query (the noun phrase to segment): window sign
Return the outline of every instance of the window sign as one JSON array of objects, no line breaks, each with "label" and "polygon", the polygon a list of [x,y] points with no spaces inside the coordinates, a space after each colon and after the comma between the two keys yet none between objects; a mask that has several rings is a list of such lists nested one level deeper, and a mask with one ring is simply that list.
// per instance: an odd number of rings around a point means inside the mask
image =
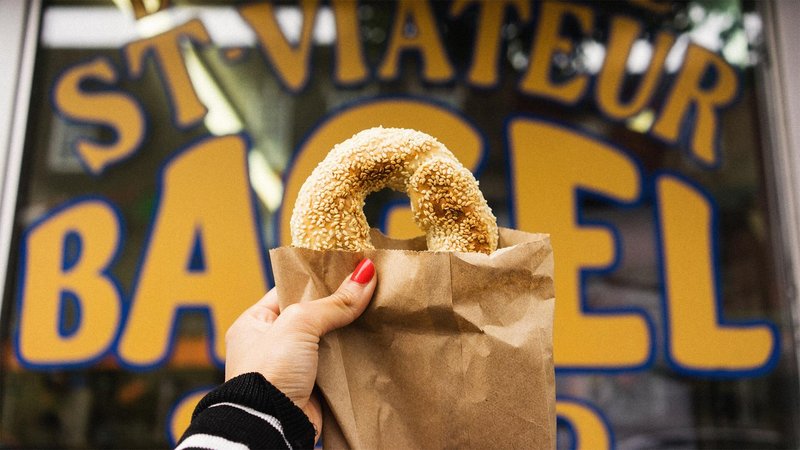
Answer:
[{"label": "window sign", "polygon": [[[166,447],[182,433],[196,401],[223,378],[225,329],[272,285],[268,248],[289,244],[288,222],[300,185],[333,145],[372,125],[415,128],[437,137],[474,173],[501,226],[552,234],[556,265],[555,351],[559,448],[784,448],[798,445],[798,380],[791,304],[779,288],[773,219],[757,77],[766,64],[763,37],[767,24],[755,4],[733,0],[677,2],[631,0],[622,2],[457,0],[222,2],[120,0],[112,2],[44,1],[0,335],[3,344],[0,401],[0,445],[15,447]],[[405,195],[384,190],[369,197],[365,211],[371,224],[398,238],[418,235]]]}]

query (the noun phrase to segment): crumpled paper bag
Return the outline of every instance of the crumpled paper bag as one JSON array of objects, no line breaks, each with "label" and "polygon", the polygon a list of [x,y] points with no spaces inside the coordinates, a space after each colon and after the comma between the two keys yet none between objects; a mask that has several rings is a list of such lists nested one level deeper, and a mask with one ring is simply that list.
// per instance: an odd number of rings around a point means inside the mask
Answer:
[{"label": "crumpled paper bag", "polygon": [[437,448],[555,448],[555,383],[552,348],[554,303],[553,256],[549,236],[501,228],[498,250],[491,255],[453,252],[427,252],[424,237],[407,240],[390,239],[373,229],[372,240],[377,249],[360,252],[338,251],[318,251],[285,246],[269,251],[282,309],[292,302],[317,299],[331,294],[364,256],[373,259],[379,279],[375,293],[365,313],[351,325],[327,334],[321,341],[317,384],[325,402],[322,439],[324,449]]}]

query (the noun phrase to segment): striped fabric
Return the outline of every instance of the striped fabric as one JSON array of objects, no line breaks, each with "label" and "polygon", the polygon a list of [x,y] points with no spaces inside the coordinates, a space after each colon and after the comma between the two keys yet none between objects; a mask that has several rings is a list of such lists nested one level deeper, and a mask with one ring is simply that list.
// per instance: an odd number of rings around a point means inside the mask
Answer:
[{"label": "striped fabric", "polygon": [[315,430],[313,426],[303,412],[282,393],[258,373],[250,373],[233,378],[208,394],[200,401],[194,412],[191,424],[178,443],[176,450],[189,450],[204,449],[208,450],[309,449],[314,447]]}]

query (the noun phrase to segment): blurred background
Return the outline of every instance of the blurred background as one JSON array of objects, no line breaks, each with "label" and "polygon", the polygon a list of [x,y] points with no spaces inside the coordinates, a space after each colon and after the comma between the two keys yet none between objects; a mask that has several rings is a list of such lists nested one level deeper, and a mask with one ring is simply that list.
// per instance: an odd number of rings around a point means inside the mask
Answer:
[{"label": "blurred background", "polygon": [[[729,0],[584,2],[468,1],[303,1],[253,2],[150,0],[0,2],[5,20],[4,108],[4,159],[2,211],[4,290],[0,322],[0,448],[169,448],[198,393],[222,381],[223,371],[213,356],[207,299],[187,299],[186,308],[175,311],[173,337],[164,360],[134,369],[113,345],[94,359],[40,361],[20,347],[21,336],[32,336],[20,319],[27,304],[38,304],[24,275],[39,269],[29,261],[30,237],[60,211],[86,196],[103,199],[118,210],[122,239],[109,273],[118,284],[124,315],[129,311],[159,209],[165,167],[202,139],[235,134],[246,140],[246,165],[261,251],[288,243],[280,235],[297,162],[309,142],[344,113],[369,105],[411,100],[458,119],[479,136],[478,150],[469,164],[501,226],[524,229],[534,216],[574,210],[577,228],[598,223],[613,231],[615,260],[604,267],[586,266],[572,278],[557,279],[557,304],[572,302],[597,315],[635,312],[650,328],[649,354],[638,364],[559,364],[558,341],[555,349],[559,406],[559,448],[792,448],[800,445],[794,278],[795,236],[791,134],[792,84],[795,30],[780,29],[797,9],[785,3]],[[709,258],[716,296],[696,300],[715,303],[719,321],[767,323],[775,333],[769,360],[747,369],[692,371],[668,357],[665,266],[655,182],[662,173],[676,174],[716,213],[706,229],[713,247],[695,249],[699,258]],[[587,185],[571,205],[531,207],[540,193],[526,191],[523,179],[540,175],[515,154],[538,148],[511,148],[508,123],[521,117],[603,143],[617,150],[639,176],[635,198],[623,202]],[[716,154],[703,155],[690,145],[708,104],[690,103],[674,137],[657,128],[689,70],[698,70],[695,101],[727,82],[736,91],[714,104]],[[82,313],[91,298],[55,292],[57,333],[64,342],[86,325]],[[365,210],[372,225],[390,228],[392,207],[407,204],[403,193],[384,191],[369,197]],[[66,234],[59,249],[65,270],[81,257],[81,237],[71,241]],[[629,108],[612,111],[601,100],[614,67],[623,69],[610,95]],[[195,250],[187,249],[187,273],[206,270]],[[100,167],[79,149],[95,143]],[[559,266],[559,230],[530,230],[552,232]],[[560,298],[567,282],[579,297]],[[270,284],[268,261],[258,284]],[[597,179],[614,175],[598,165]],[[534,87],[537,72],[548,89]],[[102,95],[117,95],[119,105]]]}]

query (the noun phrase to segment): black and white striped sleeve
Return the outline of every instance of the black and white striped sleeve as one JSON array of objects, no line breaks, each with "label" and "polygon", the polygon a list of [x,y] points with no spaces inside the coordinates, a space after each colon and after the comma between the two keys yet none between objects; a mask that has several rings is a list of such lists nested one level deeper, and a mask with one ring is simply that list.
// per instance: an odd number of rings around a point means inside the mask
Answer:
[{"label": "black and white striped sleeve", "polygon": [[258,373],[249,373],[235,377],[209,393],[200,401],[193,414],[191,424],[177,444],[176,450],[205,449],[233,449],[237,450],[258,449],[306,449],[314,447],[315,430],[308,418],[293,402]]}]

